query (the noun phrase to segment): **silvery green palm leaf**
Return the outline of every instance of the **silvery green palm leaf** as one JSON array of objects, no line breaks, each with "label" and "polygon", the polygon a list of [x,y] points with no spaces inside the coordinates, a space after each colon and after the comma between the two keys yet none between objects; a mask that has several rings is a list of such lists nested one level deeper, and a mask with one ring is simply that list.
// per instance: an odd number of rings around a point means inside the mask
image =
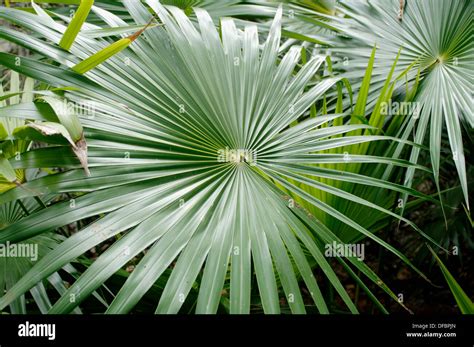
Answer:
[{"label": "silvery green palm leaf", "polygon": [[[332,125],[342,114],[307,117],[309,108],[336,83],[337,79],[325,78],[316,83],[312,80],[323,62],[324,57],[315,57],[298,69],[301,49],[295,46],[279,59],[282,11],[278,10],[266,41],[261,44],[256,25],[249,24],[241,31],[231,19],[222,18],[219,33],[209,14],[201,9],[194,9],[199,28],[177,7],[163,7],[158,1],[148,0],[147,4],[163,25],[149,28],[127,48],[83,75],[72,72],[71,67],[110,44],[110,40],[78,34],[69,54],[57,48],[64,26],[47,18],[2,8],[0,14],[36,34],[31,36],[2,29],[2,36],[25,46],[55,61],[54,65],[22,57],[16,66],[14,56],[0,53],[0,63],[55,86],[71,87],[65,96],[78,105],[89,104],[94,107],[81,116],[88,145],[91,176],[86,178],[69,148],[53,147],[32,151],[16,163],[16,167],[65,167],[68,171],[34,180],[0,195],[0,204],[35,195],[68,193],[75,194],[73,209],[69,201],[60,202],[7,227],[0,234],[0,242],[17,242],[91,216],[102,216],[66,240],[43,258],[0,299],[1,309],[44,278],[96,245],[119,234],[123,235],[93,263],[52,307],[50,313],[69,312],[139,253],[146,253],[107,309],[107,313],[130,312],[159,278],[171,267],[172,271],[162,294],[157,299],[156,313],[179,313],[193,286],[200,288],[195,310],[199,313],[215,313],[225,300],[231,313],[250,313],[252,294],[256,294],[265,313],[279,313],[282,305],[297,314],[307,310],[299,283],[304,284],[317,310],[326,314],[329,309],[311,268],[316,263],[352,314],[358,311],[324,253],[325,245],[340,241],[334,232],[296,203],[291,196],[297,196],[328,213],[392,252],[423,276],[399,251],[337,210],[306,192],[303,186],[310,186],[395,216],[392,212],[340,189],[322,183],[314,178],[323,177],[418,195],[414,190],[359,174],[346,175],[346,170],[323,170],[314,165],[322,162],[351,165],[363,162],[408,165],[399,161],[373,156],[355,156],[349,164],[342,155],[324,155],[323,150],[365,142],[391,139],[383,136],[347,136],[335,139],[330,136],[371,127],[366,125]],[[364,262],[351,257],[335,257],[381,310],[386,311],[364,282],[372,282],[396,300],[396,296]],[[151,13],[139,2],[130,0],[123,3],[138,26],[150,21]],[[13,116],[43,120],[49,115],[39,111],[37,102],[6,110]],[[109,25],[125,25],[122,19],[103,9],[100,14]],[[288,126],[303,117],[307,118],[296,126]],[[69,294],[81,293],[72,303]]]},{"label": "silvery green palm leaf", "polygon": [[[0,296],[4,295],[5,291],[9,289],[31,269],[39,259],[43,257],[65,239],[62,235],[51,233],[45,233],[24,240],[19,243],[11,243],[2,244],[0,251]],[[45,174],[35,169],[17,168],[15,164],[23,155],[27,156],[31,141],[15,138],[14,134],[16,129],[25,125],[25,119],[16,117],[0,117],[0,128],[5,130],[6,137],[0,142],[2,154],[11,159],[11,164],[15,169],[18,185]],[[21,296],[9,305],[10,313],[26,313],[39,312],[46,313],[52,306],[48,289],[53,288],[55,292],[62,294],[66,293],[65,279],[61,277],[60,272],[55,272],[33,287],[28,291],[35,305],[30,305],[30,297]],[[0,114],[5,108],[18,106],[32,102],[35,94],[47,91],[34,91],[35,81],[27,77],[22,84],[20,76],[17,72],[11,71],[9,78],[4,79],[9,83],[0,84]],[[0,230],[4,229],[25,217],[44,208],[56,195],[49,195],[42,198],[36,197],[13,201],[0,205]],[[78,272],[72,264],[65,264],[61,269],[74,277],[78,277]],[[0,193],[17,186],[14,184],[3,183],[4,179],[0,174]],[[95,292],[94,294],[104,304],[104,301]],[[77,308],[73,312],[80,313],[81,309]]]},{"label": "silvery green palm leaf", "polygon": [[[330,16],[319,9],[294,10],[293,18],[284,29],[293,28],[300,36],[300,41],[319,32],[319,39],[327,44],[311,46],[315,54],[330,54],[333,58],[333,70],[344,72],[344,76],[350,79],[356,92],[359,88],[364,74],[363,68],[373,47],[377,45],[377,51],[368,103],[368,111],[373,106],[381,88],[397,54],[402,49],[395,72],[396,76],[409,68],[407,78],[400,81],[394,95],[394,101],[401,101],[396,96],[404,93],[406,81],[413,82],[420,72],[420,84],[415,97],[413,110],[403,116],[401,138],[406,138],[415,132],[414,141],[422,144],[428,132],[432,166],[436,182],[438,183],[441,147],[440,142],[442,132],[447,132],[450,142],[450,148],[458,173],[467,206],[469,207],[467,181],[462,135],[463,126],[472,130],[474,123],[471,91],[474,80],[474,65],[471,58],[474,54],[472,17],[474,4],[467,0],[452,1],[448,0],[407,1],[391,0],[372,0],[370,1],[342,1],[335,6],[334,15]],[[417,162],[420,151],[415,147],[411,153],[410,161]],[[406,184],[411,185],[414,172],[413,168],[408,170]],[[329,24],[322,25],[316,18],[325,18]],[[272,5],[261,3],[262,7],[273,9]],[[306,39],[307,43],[311,43],[311,39]],[[401,151],[402,144],[396,153]]]},{"label": "silvery green palm leaf", "polygon": [[[268,16],[268,11],[258,6],[248,4],[241,0],[222,0],[218,1],[212,0],[165,0],[160,2],[166,6],[174,6],[182,9],[194,22],[196,19],[192,8],[197,7],[204,9],[208,12],[215,21],[224,16],[255,15],[263,15]],[[133,18],[121,1],[111,0],[94,0],[94,6],[87,19],[86,33],[90,35],[111,35],[121,31],[117,28],[113,29],[101,30],[100,26],[104,24],[103,20],[97,12],[102,9],[114,14],[125,22],[133,25]],[[66,21],[70,20],[77,10],[80,0],[56,0],[52,1],[38,0],[31,4],[33,10],[37,10],[39,4],[44,11],[58,16]],[[10,3],[12,7],[21,6],[25,7],[30,0],[14,0]],[[144,1],[140,1],[145,5],[148,6]],[[59,3],[64,6],[58,6]]]},{"label": "silvery green palm leaf", "polygon": [[[64,236],[53,233],[43,233],[43,234],[32,237],[18,243],[6,243],[1,245],[0,252],[0,297],[4,295],[5,291],[9,290],[24,276],[33,268],[36,263],[64,240]],[[20,314],[36,312],[47,313],[52,307],[51,300],[51,296],[48,292],[49,287],[53,288],[60,295],[66,293],[67,289],[65,284],[67,281],[62,277],[59,271],[53,273],[30,289],[29,293],[34,302],[36,307],[27,304],[27,300],[31,300],[23,294],[9,304],[9,312],[13,314]],[[0,229],[4,229],[32,213],[42,208],[33,198],[28,198],[22,201],[14,201],[0,205]],[[79,276],[77,271],[72,264],[66,264],[60,269],[75,277]],[[78,307],[74,309],[74,313],[82,313]],[[51,197],[42,201],[47,203]]]},{"label": "silvery green palm leaf", "polygon": [[[474,53],[472,15],[473,17],[473,3],[469,1],[442,1],[402,1],[402,5],[397,1],[374,1],[367,4],[348,3],[346,13],[352,19],[342,32],[353,39],[353,45],[340,50],[346,52],[351,66],[356,65],[364,58],[375,43],[378,47],[378,66],[374,66],[374,74],[381,76],[389,69],[390,61],[401,47],[399,70],[405,69],[414,64],[410,77],[414,79],[417,71],[421,71],[421,82],[414,101],[417,105],[416,111],[406,115],[402,137],[406,137],[416,129],[414,141],[421,144],[429,131],[429,141],[432,165],[436,181],[438,181],[441,144],[441,132],[446,131],[449,136],[451,151],[457,169],[467,205],[469,206],[464,153],[462,139],[462,125],[472,129],[474,125],[471,90],[474,79],[474,65],[471,58]],[[410,160],[416,162],[419,154],[419,150],[413,149]],[[414,170],[409,168],[406,183],[411,184]]]}]

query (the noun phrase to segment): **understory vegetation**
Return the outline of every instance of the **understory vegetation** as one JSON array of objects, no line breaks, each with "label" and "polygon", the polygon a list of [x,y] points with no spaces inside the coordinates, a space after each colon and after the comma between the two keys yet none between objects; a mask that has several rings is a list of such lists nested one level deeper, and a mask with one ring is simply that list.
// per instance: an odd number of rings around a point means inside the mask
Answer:
[{"label": "understory vegetation", "polygon": [[473,313],[473,223],[471,218],[473,114],[472,93],[474,73],[473,2],[468,0],[273,1],[151,0],[8,0],[0,8],[0,313],[229,313],[233,314],[266,313]]}]

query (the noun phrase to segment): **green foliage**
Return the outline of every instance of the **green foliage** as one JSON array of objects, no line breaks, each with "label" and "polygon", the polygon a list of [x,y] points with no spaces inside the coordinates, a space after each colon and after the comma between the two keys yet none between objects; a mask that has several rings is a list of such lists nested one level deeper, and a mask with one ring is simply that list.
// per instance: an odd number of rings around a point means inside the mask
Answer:
[{"label": "green foliage", "polygon": [[443,263],[436,253],[428,246],[433,256],[437,262],[443,275],[446,280],[453,295],[457,303],[460,310],[463,314],[474,314],[474,304],[457,282]]},{"label": "green foliage", "polygon": [[[43,236],[52,241],[36,263],[23,264],[19,273],[0,276],[0,311],[9,306],[11,312],[26,312],[25,295],[30,290],[41,313],[75,313],[93,295],[104,305],[94,309],[108,313],[140,312],[143,299],[152,292],[155,313],[197,312],[264,313],[334,312],[334,301],[321,289],[327,287],[337,294],[346,312],[358,313],[357,301],[349,295],[340,276],[340,266],[381,312],[388,312],[373,290],[378,289],[405,307],[369,265],[353,255],[330,258],[324,254],[327,244],[361,242],[366,238],[393,254],[418,275],[429,281],[407,256],[376,233],[394,222],[402,222],[435,246],[436,240],[400,213],[424,201],[445,206],[433,197],[411,188],[415,171],[432,174],[439,191],[440,141],[444,122],[467,207],[468,189],[460,124],[470,125],[468,85],[473,72],[465,58],[473,51],[468,38],[472,30],[468,2],[458,1],[449,12],[447,2],[410,3],[399,20],[389,6],[303,1],[280,5],[274,2],[154,1],[125,0],[121,3],[98,0],[90,13],[93,1],[83,1],[72,21],[63,12],[70,7],[41,7],[33,2],[31,11],[0,7],[0,17],[22,27],[22,31],[0,27],[0,36],[33,52],[29,58],[0,52],[0,64],[12,70],[9,93],[0,93],[0,180],[0,243],[38,243]],[[61,297],[52,303],[47,282],[67,267],[75,280],[67,289],[54,286]],[[392,102],[420,103],[419,113],[386,110]],[[109,302],[95,292],[120,277]],[[83,254],[104,243],[108,246],[92,261],[84,260]],[[417,164],[420,153],[429,153],[433,170]],[[63,227],[75,223],[77,231],[56,238]],[[84,268],[83,274],[69,267],[76,261]],[[427,129],[430,133],[429,149],[423,145]],[[130,275],[122,270],[133,262],[134,268]],[[21,91],[19,73],[27,77]],[[425,19],[430,16],[444,19],[438,23]],[[33,79],[40,81],[42,87],[35,91]],[[332,51],[323,55],[316,44]],[[145,25],[156,18],[161,25]]]}]

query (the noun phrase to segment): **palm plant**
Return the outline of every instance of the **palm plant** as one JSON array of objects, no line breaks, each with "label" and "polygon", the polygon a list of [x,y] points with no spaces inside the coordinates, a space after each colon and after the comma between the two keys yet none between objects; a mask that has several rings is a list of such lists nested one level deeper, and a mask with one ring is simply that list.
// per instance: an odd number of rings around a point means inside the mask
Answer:
[{"label": "palm plant", "polygon": [[[87,18],[87,23],[82,33],[90,35],[103,35],[107,31],[109,35],[118,32],[122,29],[130,30],[134,30],[133,22],[133,18],[121,1],[109,0],[94,0],[92,10]],[[253,15],[269,15],[268,11],[264,10],[260,7],[245,3],[245,1],[237,0],[222,0],[218,1],[210,0],[164,0],[160,2],[164,5],[174,6],[183,10],[192,20],[196,21],[192,8],[197,7],[204,9],[208,12],[215,21],[224,16],[248,16],[250,12]],[[23,10],[28,11],[35,12],[40,4],[42,9],[54,17],[60,18],[66,22],[70,21],[77,11],[77,6],[81,4],[81,0],[38,0],[34,1],[26,0],[10,0],[6,6],[15,7],[21,6]],[[100,26],[107,22],[98,13],[103,9],[112,13],[128,24],[125,28],[109,28],[106,30],[100,30]]]},{"label": "palm plant", "polygon": [[[468,129],[474,127],[470,89],[474,79],[472,60],[468,58],[474,53],[472,41],[472,3],[468,1],[428,1],[405,4],[401,10],[399,2],[388,5],[381,2],[375,2],[368,5],[349,5],[346,13],[354,20],[353,24],[348,24],[342,32],[351,34],[355,42],[370,44],[378,43],[382,56],[395,54],[402,47],[400,70],[414,64],[414,70],[411,74],[412,79],[416,78],[416,71],[421,74],[421,83],[414,99],[417,104],[416,113],[409,114],[404,121],[400,136],[405,139],[416,129],[414,141],[421,144],[429,127],[430,138],[429,143],[432,166],[436,183],[439,188],[439,168],[442,130],[446,128],[451,149],[463,191],[466,205],[469,209],[468,188],[462,137],[462,124]],[[366,53],[368,49],[357,49],[346,52],[356,65]],[[419,150],[414,147],[409,160],[415,163],[418,159]],[[375,74],[383,75],[389,66],[384,64],[375,69]],[[411,186],[414,170],[409,168],[406,179],[406,184]],[[369,22],[361,17],[362,13],[370,13],[374,16]],[[394,16],[397,10],[400,15]]]},{"label": "palm plant", "polygon": [[[64,236],[54,233],[46,233],[26,239],[18,244],[35,252],[28,257],[24,256],[12,257],[0,257],[0,291],[10,290],[16,283],[32,269],[38,259],[42,258],[64,240]],[[29,291],[36,306],[36,310],[45,314],[51,309],[51,294],[48,294],[49,287],[53,287],[55,291],[61,295],[67,292],[66,284],[68,280],[58,271],[49,275],[44,281],[40,281],[33,287]],[[14,201],[0,205],[0,219],[4,228],[15,223],[34,211],[38,211],[38,203],[32,198],[28,198],[23,201]],[[33,309],[30,309],[25,295],[21,295],[9,304],[10,313],[15,314],[24,314],[28,312],[37,312]],[[65,273],[78,278],[78,270],[71,264],[65,264],[61,270]],[[81,313],[80,308],[75,308],[74,313]],[[7,243],[6,248],[11,247]],[[99,297],[95,292],[94,296]],[[44,200],[48,203],[48,198]]]},{"label": "palm plant", "polygon": [[[3,118],[0,122],[0,193],[9,189],[15,186],[14,182],[19,183],[23,181],[25,177],[25,170],[16,170],[9,164],[8,159],[15,157],[26,151],[29,145],[28,141],[19,139],[13,140],[11,139],[14,129],[24,124],[24,120],[12,118]],[[22,101],[26,102],[32,99],[31,91],[33,87],[34,80],[30,78],[25,80],[23,92],[20,92],[20,77],[18,73],[12,71],[9,83],[10,87],[6,97],[2,82],[0,85],[0,97],[5,100],[0,100],[0,107],[7,105],[5,104],[14,105],[20,103],[20,96],[22,93]]]},{"label": "palm plant", "polygon": [[[15,162],[23,156],[27,156],[31,146],[31,140],[16,137],[18,130],[25,127],[25,122],[22,118],[10,117],[0,117],[0,130],[4,134],[0,143],[1,153],[4,159],[10,159],[14,162],[7,161],[3,162],[5,170],[12,172],[12,178],[8,179],[5,175],[0,175],[0,192],[4,192],[27,181],[43,175],[37,169],[29,170],[22,168],[16,168]],[[19,244],[30,250],[29,256],[8,257],[0,256],[0,293],[8,290],[25,275],[31,270],[37,260],[41,258],[65,239],[63,236],[55,233],[45,233],[24,240]],[[0,205],[0,229],[4,229],[32,213],[43,208],[54,199],[54,194],[42,198],[36,197],[13,201]],[[35,82],[32,78],[25,78],[22,89],[20,74],[12,71],[10,75],[8,92],[0,83],[0,110],[26,104],[32,102]],[[52,306],[44,281],[40,281],[29,290],[39,312],[46,313]],[[58,272],[54,272],[45,280],[60,294],[64,294],[66,290],[65,281]],[[9,305],[11,313],[17,314],[30,312],[25,295],[21,295]],[[73,276],[77,276],[77,270],[70,264],[65,264],[63,270]],[[81,309],[77,308],[73,312],[80,313]],[[4,252],[9,248],[9,244],[4,247]]]},{"label": "palm plant", "polygon": [[[35,179],[0,195],[1,204],[44,194],[73,193],[73,203],[64,200],[32,214],[0,230],[0,242],[18,242],[92,216],[100,217],[50,251],[0,299],[0,310],[36,284],[99,243],[122,234],[107,251],[100,255],[50,309],[49,313],[70,312],[137,254],[147,251],[107,309],[108,314],[129,312],[171,265],[172,269],[156,308],[157,313],[178,313],[196,283],[199,288],[195,310],[199,313],[213,313],[226,301],[230,313],[247,313],[251,310],[252,280],[256,280],[261,304],[265,313],[279,313],[281,303],[297,314],[306,310],[298,280],[304,283],[318,311],[325,314],[330,311],[310,267],[315,263],[352,313],[358,311],[323,252],[324,245],[342,241],[317,218],[294,202],[293,197],[298,197],[373,240],[398,256],[422,276],[404,255],[372,233],[305,189],[311,187],[396,217],[392,212],[339,188],[320,182],[319,177],[418,195],[414,191],[389,182],[346,171],[347,166],[368,163],[408,166],[407,162],[374,156],[353,156],[349,164],[345,155],[329,155],[321,151],[388,138],[376,135],[332,137],[336,135],[373,128],[366,124],[333,125],[343,114],[324,115],[308,118],[309,108],[337,82],[338,78],[314,78],[325,57],[315,57],[299,67],[301,48],[293,47],[279,59],[282,11],[278,10],[265,43],[260,48],[257,27],[248,23],[241,32],[231,19],[221,19],[221,36],[206,10],[195,9],[198,29],[179,8],[162,6],[158,1],[148,0],[148,4],[164,25],[148,29],[132,45],[82,76],[70,68],[111,43],[111,38],[79,34],[68,52],[57,48],[66,27],[44,13],[32,14],[2,7],[0,15],[34,33],[30,36],[3,28],[0,35],[45,56],[45,63],[22,57],[17,65],[15,56],[0,53],[0,64],[63,89],[65,97],[76,103],[93,102],[94,112],[81,117],[87,142],[91,177],[85,175],[71,149],[63,146],[35,149],[16,163],[16,168],[63,167],[68,171]],[[336,259],[382,311],[387,312],[356,271],[397,300],[396,296],[368,266],[354,257]],[[37,101],[18,108],[5,108],[3,112],[41,121],[51,119],[54,109],[39,109]],[[138,26],[149,22],[151,15],[147,7],[132,0],[123,3]],[[98,9],[97,14],[111,26],[126,26],[125,22],[111,12]],[[338,164],[330,170],[318,167],[320,163]],[[69,295],[79,294],[73,302]],[[299,119],[299,125],[289,126]]]},{"label": "palm plant", "polygon": [[[373,79],[371,85],[371,94],[368,99],[368,111],[374,106],[397,54],[401,51],[395,71],[397,75],[408,69],[406,76],[408,82],[420,79],[420,85],[412,102],[417,103],[417,107],[407,115],[403,115],[396,121],[400,130],[399,137],[406,139],[415,132],[414,139],[416,143],[422,144],[428,129],[430,134],[429,146],[435,181],[439,186],[439,172],[441,133],[445,130],[449,137],[452,156],[455,163],[465,198],[465,204],[469,208],[467,181],[462,135],[462,127],[473,130],[474,124],[470,91],[474,76],[471,56],[474,51],[472,40],[472,2],[466,1],[433,0],[408,2],[395,0],[391,1],[373,0],[368,2],[340,1],[333,10],[334,15],[328,14],[320,9],[313,10],[307,6],[301,9],[292,8],[294,15],[289,25],[293,26],[299,35],[299,39],[310,43],[317,38],[321,47],[315,47],[316,52],[322,50],[330,53],[334,59],[333,70],[342,72],[352,81],[353,89],[357,92],[361,86],[365,71],[358,68],[365,64],[373,47],[377,46],[377,61],[373,67]],[[404,97],[403,79],[395,89],[393,98]],[[405,185],[411,186],[415,169],[411,168],[406,174]],[[410,161],[417,162],[420,152],[418,147],[414,147],[410,156]],[[260,3],[262,7],[275,8],[267,3]],[[404,147],[403,142],[395,152],[400,153]]]}]

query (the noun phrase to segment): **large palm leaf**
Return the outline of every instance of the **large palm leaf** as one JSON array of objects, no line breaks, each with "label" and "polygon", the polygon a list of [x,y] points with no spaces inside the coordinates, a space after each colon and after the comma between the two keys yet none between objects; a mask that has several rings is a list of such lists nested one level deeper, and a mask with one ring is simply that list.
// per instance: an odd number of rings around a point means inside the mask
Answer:
[{"label": "large palm leaf", "polygon": [[[322,156],[316,153],[325,149],[385,138],[376,136],[349,136],[337,139],[327,139],[332,135],[369,127],[365,125],[319,127],[342,116],[334,115],[311,118],[293,127],[288,126],[307,112],[310,106],[336,82],[327,78],[305,90],[325,58],[315,57],[295,73],[301,49],[294,47],[279,61],[281,11],[278,11],[266,42],[260,47],[256,25],[247,25],[243,31],[238,30],[231,19],[222,19],[220,36],[207,12],[196,9],[199,31],[181,10],[150,0],[148,4],[165,25],[146,31],[132,46],[81,77],[68,68],[107,45],[109,41],[79,35],[69,53],[56,49],[65,26],[44,17],[2,8],[0,14],[36,33],[38,38],[4,30],[2,35],[41,53],[59,63],[61,67],[22,58],[20,66],[15,65],[15,56],[0,54],[0,63],[56,85],[76,87],[66,95],[75,102],[94,101],[95,113],[82,116],[89,150],[90,178],[78,169],[28,182],[23,189],[13,189],[0,196],[1,203],[37,194],[71,192],[88,193],[75,197],[74,209],[68,200],[33,214],[1,231],[0,242],[21,240],[89,216],[105,215],[69,238],[47,255],[0,300],[0,309],[48,275],[97,244],[120,233],[125,234],[102,254],[54,305],[50,312],[69,312],[139,252],[146,250],[146,254],[129,277],[108,309],[109,313],[129,312],[169,266],[173,269],[157,305],[156,312],[178,312],[195,282],[200,283],[196,311],[204,313],[216,312],[223,297],[222,288],[228,285],[230,289],[230,313],[250,312],[253,273],[256,279],[263,309],[267,313],[279,312],[282,297],[293,313],[306,311],[298,280],[303,281],[318,310],[327,313],[328,308],[310,267],[315,261],[352,313],[357,310],[322,251],[325,244],[340,241],[335,234],[285,195],[281,187],[305,200],[379,243],[411,265],[408,259],[391,246],[324,202],[307,193],[295,181],[391,214],[384,209],[339,189],[319,183],[315,178],[319,176],[416,194],[412,191],[394,184],[356,174],[346,177],[343,170],[320,170],[314,164],[321,162],[348,163],[342,155]],[[52,148],[35,150],[16,163],[16,167],[77,167],[78,163],[68,148]],[[392,297],[397,298],[369,267],[354,257],[337,259],[383,311],[383,308],[354,270],[358,270]],[[150,13],[141,3],[125,0],[125,6],[138,25],[150,21]],[[20,111],[35,119],[42,119],[47,116],[38,110],[38,103],[23,104]],[[402,162],[376,157],[355,157],[350,163],[379,162],[398,165]],[[98,11],[109,25],[126,25],[121,19],[107,11]],[[238,155],[220,156],[227,150],[242,150]],[[81,292],[78,300],[71,302],[68,294]],[[4,110],[13,116],[20,115],[19,108]]]},{"label": "large palm leaf", "polygon": [[[468,128],[474,128],[471,88],[474,81],[472,55],[474,54],[472,17],[473,4],[469,1],[441,1],[417,1],[407,2],[403,9],[403,15],[399,17],[395,14],[400,10],[400,1],[387,2],[376,1],[366,5],[362,4],[349,5],[346,13],[355,21],[343,28],[344,33],[351,36],[358,47],[347,47],[347,55],[356,65],[367,53],[370,45],[378,44],[381,57],[391,57],[402,47],[399,70],[415,63],[415,68],[421,71],[422,79],[418,93],[414,101],[418,103],[419,114],[410,114],[406,120],[403,134],[405,138],[416,129],[415,142],[422,143],[426,133],[429,128],[431,161],[436,181],[438,183],[441,140],[441,133],[445,128],[449,136],[451,151],[458,172],[466,203],[469,207],[465,162],[462,137],[462,122]],[[374,69],[376,74],[382,75],[389,67],[389,61],[383,60],[381,64]],[[409,169],[405,183],[411,184],[414,170]],[[410,160],[416,162],[419,154],[419,150],[413,149]],[[365,49],[359,47],[363,43],[367,45]],[[372,19],[367,21],[367,12]],[[410,76],[415,77],[416,69]]]},{"label": "large palm leaf", "polygon": [[[353,83],[353,88],[357,91],[361,85],[364,72],[360,67],[365,64],[373,47],[377,46],[377,58],[373,68],[374,77],[371,86],[371,95],[368,99],[369,110],[374,105],[397,54],[402,49],[395,72],[397,75],[408,68],[407,81],[414,81],[421,71],[421,81],[414,102],[418,103],[415,114],[402,115],[405,119],[399,137],[406,138],[416,130],[414,137],[415,142],[422,143],[428,131],[432,166],[437,185],[439,178],[440,146],[441,132],[446,131],[449,137],[451,150],[465,198],[466,205],[469,207],[466,171],[462,137],[462,125],[471,130],[474,126],[471,91],[474,78],[472,56],[474,54],[472,17],[473,13],[473,2],[466,0],[453,1],[447,0],[407,1],[390,0],[374,0],[366,2],[360,1],[341,1],[334,10],[337,15],[328,15],[319,9],[293,9],[295,13],[292,20],[288,20],[288,27],[300,34],[299,39],[311,43],[315,37],[323,43],[323,47],[315,47],[316,53],[325,52],[333,55],[334,70],[343,72]],[[406,184],[411,185],[415,169],[411,168],[407,173]],[[419,150],[414,148],[409,159],[413,162],[418,161]],[[399,82],[400,89],[394,93],[394,102],[403,89],[403,80]],[[259,4],[270,9],[275,7],[262,2]],[[396,153],[401,151],[402,144]]]},{"label": "large palm leaf", "polygon": [[[63,235],[55,233],[46,233],[22,240],[20,247],[25,247],[29,250],[29,254],[18,254],[14,256],[0,256],[0,296],[3,296],[5,290],[9,289],[33,268],[37,260],[43,257],[65,239]],[[31,296],[36,306],[28,306],[30,298],[23,295],[14,301],[10,303],[10,313],[16,313],[39,312],[46,313],[52,306],[49,293],[51,288],[63,295],[66,291],[67,278],[60,273],[66,273],[73,277],[78,277],[78,272],[72,264],[68,263],[63,266],[60,272],[53,273],[43,281],[39,281],[30,291]],[[18,117],[0,117],[0,128],[5,130],[6,137],[0,141],[0,147],[2,154],[14,162],[23,156],[28,157],[28,152],[31,148],[31,140],[17,138],[15,134],[18,129],[25,127],[25,120]],[[48,195],[41,198],[37,197],[16,200],[0,205],[0,229],[4,229],[29,215],[46,207],[57,196],[53,195]],[[25,78],[22,89],[20,76],[17,72],[11,71],[8,89],[0,83],[0,113],[6,108],[20,106],[33,101],[33,93],[48,93],[44,91],[34,90],[35,82],[32,78]],[[17,178],[16,183],[8,182],[2,183],[4,177],[0,175],[0,191],[3,192],[23,183],[47,174],[36,169],[28,170],[24,167],[16,168],[15,173]],[[94,296],[102,303],[106,302],[95,292]],[[81,309],[77,308],[73,312],[80,313]],[[10,247],[7,243],[5,250]]]}]

